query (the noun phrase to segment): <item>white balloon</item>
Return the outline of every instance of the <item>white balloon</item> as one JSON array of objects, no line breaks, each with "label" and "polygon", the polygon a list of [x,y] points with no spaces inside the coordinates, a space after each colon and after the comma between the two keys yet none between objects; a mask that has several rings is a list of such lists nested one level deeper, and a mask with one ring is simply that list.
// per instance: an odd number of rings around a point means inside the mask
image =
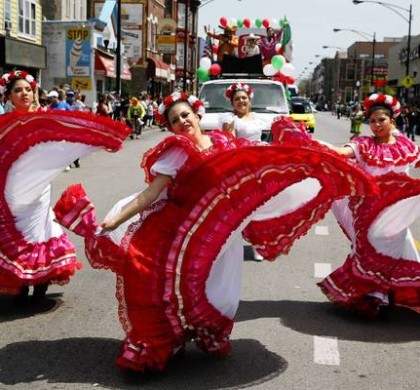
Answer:
[{"label": "white balloon", "polygon": [[286,63],[282,66],[281,71],[281,73],[285,75],[285,76],[294,77],[295,71],[295,67],[290,63]]},{"label": "white balloon", "polygon": [[207,57],[202,57],[200,60],[200,67],[201,67],[207,70],[211,67],[212,63],[211,59]]},{"label": "white balloon", "polygon": [[272,19],[272,22],[270,26],[274,28],[277,28],[279,24],[279,23],[278,19]]},{"label": "white balloon", "polygon": [[266,64],[263,69],[263,74],[266,76],[272,76],[278,72],[271,64]]},{"label": "white balloon", "polygon": [[237,26],[237,19],[233,18],[231,18],[230,21],[230,25],[233,26]]},{"label": "white balloon", "polygon": [[275,50],[277,54],[278,53],[282,46],[282,44],[281,43],[277,43],[275,46]]}]

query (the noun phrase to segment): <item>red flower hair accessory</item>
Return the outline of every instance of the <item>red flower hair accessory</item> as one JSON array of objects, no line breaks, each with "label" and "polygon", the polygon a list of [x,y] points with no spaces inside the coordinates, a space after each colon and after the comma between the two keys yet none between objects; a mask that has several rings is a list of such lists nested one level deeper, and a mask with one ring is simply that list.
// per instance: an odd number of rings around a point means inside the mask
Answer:
[{"label": "red flower hair accessory", "polygon": [[231,85],[226,89],[225,94],[226,99],[231,100],[233,95],[238,91],[242,90],[246,92],[250,100],[251,99],[252,101],[253,96],[254,96],[252,88],[247,84],[241,83],[235,83]]},{"label": "red flower hair accessory", "polygon": [[364,107],[368,116],[370,111],[373,107],[379,106],[383,106],[391,110],[393,118],[395,118],[399,116],[401,112],[401,105],[395,97],[388,95],[375,93],[371,95],[364,100]]},{"label": "red flower hair accessory", "polygon": [[36,89],[37,83],[33,76],[28,73],[29,72],[24,71],[16,70],[18,71],[13,71],[9,73],[5,73],[0,79],[0,92],[4,92],[13,81],[19,79],[23,79],[27,81],[30,85],[33,91],[34,90]]},{"label": "red flower hair accessory", "polygon": [[201,118],[205,115],[205,110],[203,102],[193,95],[188,95],[182,92],[173,92],[171,95],[167,96],[159,106],[155,114],[157,121],[162,124],[166,124],[165,114],[168,109],[177,101],[183,101],[189,104],[192,108],[195,113]]}]

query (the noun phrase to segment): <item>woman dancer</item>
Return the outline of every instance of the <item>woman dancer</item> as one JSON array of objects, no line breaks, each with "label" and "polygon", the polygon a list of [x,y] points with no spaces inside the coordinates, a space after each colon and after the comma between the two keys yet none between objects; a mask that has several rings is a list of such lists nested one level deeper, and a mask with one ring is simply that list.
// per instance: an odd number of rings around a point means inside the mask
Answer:
[{"label": "woman dancer", "polygon": [[[73,245],[54,220],[54,215],[50,207],[51,195],[50,182],[75,158],[102,147],[112,150],[118,150],[126,134],[123,129],[117,129],[112,121],[95,123],[96,118],[85,116],[66,115],[59,112],[46,112],[38,108],[35,98],[36,82],[32,76],[26,72],[17,70],[3,75],[0,79],[0,85],[13,106],[15,111],[0,116],[0,293],[16,296],[17,303],[26,303],[29,292],[29,286],[34,286],[33,301],[43,299],[50,283],[65,284],[82,265],[76,259]],[[102,134],[94,128],[103,130]]]},{"label": "woman dancer", "polygon": [[[66,190],[54,209],[60,222],[85,237],[86,250],[90,263],[96,268],[109,268],[117,274],[117,296],[119,303],[119,317],[126,334],[117,362],[118,367],[141,371],[147,369],[162,370],[171,356],[184,348],[185,343],[192,340],[203,350],[214,355],[225,355],[231,351],[229,339],[239,301],[241,272],[243,261],[242,231],[267,259],[274,260],[279,253],[287,253],[295,239],[306,233],[313,224],[325,215],[332,201],[353,191],[365,192],[369,182],[357,180],[362,175],[347,163],[330,152],[324,156],[302,149],[265,146],[242,139],[222,131],[202,132],[198,120],[204,112],[203,104],[197,98],[180,93],[172,93],[158,108],[172,134],[145,154],[142,161],[148,187],[142,192],[120,201],[107,216],[101,226],[103,235],[94,234],[99,226],[94,221],[93,208],[80,185],[71,186]],[[260,157],[264,147],[264,160]]]},{"label": "woman dancer", "polygon": [[[223,114],[222,117],[222,129],[233,134],[234,136],[252,141],[261,141],[262,133],[263,129],[269,129],[271,125],[258,118],[251,110],[251,104],[254,94],[252,89],[248,84],[242,83],[235,83],[228,87],[225,92],[225,96],[231,103],[233,109],[233,113]],[[252,247],[254,261],[260,261],[264,260],[263,256],[256,251],[254,247]]]},{"label": "woman dancer", "polygon": [[370,174],[375,176],[380,191],[379,196],[355,197],[338,201],[333,207],[333,211],[344,231],[352,243],[352,252],[343,265],[318,284],[331,301],[345,308],[352,309],[373,319],[379,312],[380,306],[388,304],[390,296],[395,304],[408,307],[416,311],[420,311],[420,258],[408,227],[420,214],[420,181],[408,178],[409,169],[419,162],[420,155],[418,146],[406,137],[395,131],[395,118],[400,114],[400,103],[390,95],[373,94],[364,101],[369,123],[373,136],[357,137],[343,147],[334,149],[339,153],[356,160],[359,165]]}]

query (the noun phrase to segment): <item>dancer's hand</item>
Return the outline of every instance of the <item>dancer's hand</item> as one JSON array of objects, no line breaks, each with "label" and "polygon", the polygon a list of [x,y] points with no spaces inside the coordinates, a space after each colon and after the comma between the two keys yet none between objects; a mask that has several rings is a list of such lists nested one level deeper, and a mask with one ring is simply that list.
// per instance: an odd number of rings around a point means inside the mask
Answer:
[{"label": "dancer's hand", "polygon": [[106,220],[102,222],[100,226],[101,228],[101,233],[103,233],[109,231],[115,230],[119,225],[114,219],[109,219],[111,220]]}]

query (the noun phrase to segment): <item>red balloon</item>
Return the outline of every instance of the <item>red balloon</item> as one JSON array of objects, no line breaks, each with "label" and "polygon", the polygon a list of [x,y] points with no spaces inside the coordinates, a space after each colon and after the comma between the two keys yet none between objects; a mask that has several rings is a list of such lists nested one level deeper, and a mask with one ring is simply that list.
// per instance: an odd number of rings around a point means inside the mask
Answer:
[{"label": "red balloon", "polygon": [[220,20],[220,24],[222,27],[226,27],[228,22],[226,17],[221,17]]},{"label": "red balloon", "polygon": [[214,44],[213,46],[212,44],[212,54],[217,54],[218,52],[218,47],[219,49],[218,45]]},{"label": "red balloon", "polygon": [[262,23],[265,28],[268,28],[270,24],[270,21],[267,19],[263,19]]},{"label": "red balloon", "polygon": [[213,76],[219,76],[217,75],[221,74],[222,69],[220,65],[216,63],[215,63],[211,65],[209,69],[209,73]]},{"label": "red balloon", "polygon": [[243,24],[246,28],[250,28],[251,24],[251,20],[247,18],[246,17],[243,21]]}]

